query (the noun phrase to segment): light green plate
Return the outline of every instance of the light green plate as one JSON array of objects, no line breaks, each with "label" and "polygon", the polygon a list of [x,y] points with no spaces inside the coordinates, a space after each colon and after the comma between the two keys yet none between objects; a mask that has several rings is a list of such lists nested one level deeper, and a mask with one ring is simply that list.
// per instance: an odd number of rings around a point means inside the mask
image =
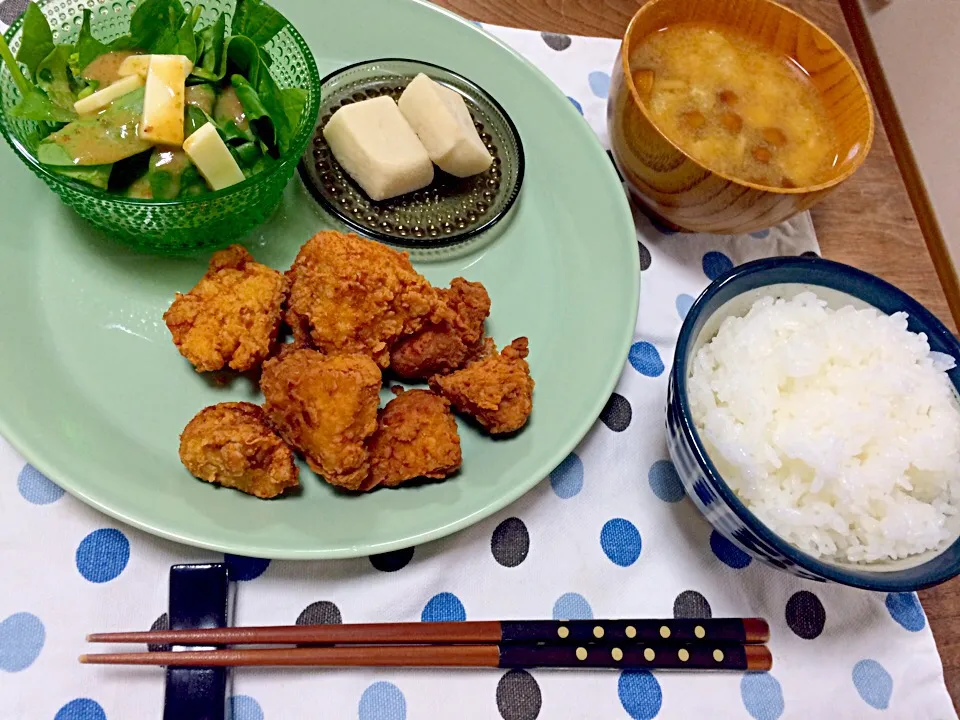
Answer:
[{"label": "light green plate", "polygon": [[[5,147],[0,154],[0,217],[4,230],[0,245],[0,431],[32,464],[77,497],[121,520],[172,540],[233,553],[269,558],[333,558],[366,555],[418,544],[457,531],[497,511],[543,480],[587,432],[607,401],[624,364],[635,325],[639,292],[639,267],[634,227],[622,187],[598,140],[564,95],[538,71],[470,23],[415,0],[365,0],[362,14],[344,0],[276,3],[308,40],[323,75],[340,66],[374,57],[413,57],[446,66],[470,78],[498,99],[519,127],[526,151],[526,179],[514,213],[500,225],[498,238],[458,259],[417,263],[430,281],[442,284],[459,275],[485,283],[494,304],[487,330],[501,346],[521,334],[530,337],[532,375],[536,381],[533,416],[524,430],[513,439],[492,441],[462,424],[463,472],[445,482],[355,496],[340,495],[304,468],[301,495],[267,502],[192,479],[178,462],[178,434],[203,406],[226,400],[260,400],[258,390],[243,376],[222,387],[194,372],[175,350],[161,317],[176,291],[189,290],[204,272],[207,258],[172,260],[138,255],[100,237],[63,206]],[[302,242],[329,224],[297,180],[293,181],[278,215],[246,243],[257,259],[278,268],[288,268]]]}]

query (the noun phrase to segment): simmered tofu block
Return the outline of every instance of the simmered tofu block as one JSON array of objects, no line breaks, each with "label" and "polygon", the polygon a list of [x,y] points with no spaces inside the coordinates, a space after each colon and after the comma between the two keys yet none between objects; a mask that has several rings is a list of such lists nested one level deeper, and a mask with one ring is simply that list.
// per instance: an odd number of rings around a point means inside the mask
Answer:
[{"label": "simmered tofu block", "polygon": [[421,73],[406,88],[399,101],[399,108],[425,147],[432,161],[442,170],[457,177],[468,177],[487,171],[493,159],[480,137],[464,100],[460,94]]},{"label": "simmered tofu block", "polygon": [[372,200],[379,201],[395,197],[424,188],[433,181],[434,171],[430,156],[392,98],[383,96],[343,106],[337,110],[323,129],[323,133],[337,162],[363,189]]}]

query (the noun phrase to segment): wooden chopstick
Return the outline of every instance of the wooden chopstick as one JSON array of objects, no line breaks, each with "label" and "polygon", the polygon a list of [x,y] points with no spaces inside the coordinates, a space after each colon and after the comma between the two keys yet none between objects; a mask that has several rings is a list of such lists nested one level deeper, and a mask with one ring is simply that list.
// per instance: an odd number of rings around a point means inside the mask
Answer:
[{"label": "wooden chopstick", "polygon": [[88,664],[137,665],[165,665],[185,667],[289,666],[366,667],[465,667],[518,668],[548,667],[557,668],[635,668],[700,671],[766,671],[772,668],[772,655],[765,645],[715,644],[702,643],[688,645],[644,643],[619,646],[581,644],[577,645],[449,645],[433,646],[415,645],[326,647],[157,652],[80,655],[79,662]]},{"label": "wooden chopstick", "polygon": [[769,624],[761,618],[721,618],[717,619],[627,619],[623,620],[517,621],[358,624],[215,628],[211,629],[100,633],[87,635],[88,642],[107,643],[140,643],[194,646],[262,645],[278,644],[305,645],[425,645],[547,643],[558,645],[636,643],[640,642],[761,644],[770,641]]}]

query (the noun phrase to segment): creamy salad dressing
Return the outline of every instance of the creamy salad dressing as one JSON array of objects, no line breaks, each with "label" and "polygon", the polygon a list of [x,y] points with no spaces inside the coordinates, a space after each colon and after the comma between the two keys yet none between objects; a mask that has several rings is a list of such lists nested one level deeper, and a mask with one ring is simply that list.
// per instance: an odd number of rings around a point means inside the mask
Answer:
[{"label": "creamy salad dressing", "polygon": [[120,79],[119,70],[120,66],[127,58],[141,53],[133,51],[112,51],[99,56],[89,63],[82,71],[82,76],[87,79],[96,81],[99,88],[104,88]]},{"label": "creamy salad dressing", "polygon": [[232,120],[239,131],[245,132],[249,130],[249,123],[246,116],[245,111],[234,87],[229,84],[218,96],[214,108],[214,118],[219,122],[225,123]]}]

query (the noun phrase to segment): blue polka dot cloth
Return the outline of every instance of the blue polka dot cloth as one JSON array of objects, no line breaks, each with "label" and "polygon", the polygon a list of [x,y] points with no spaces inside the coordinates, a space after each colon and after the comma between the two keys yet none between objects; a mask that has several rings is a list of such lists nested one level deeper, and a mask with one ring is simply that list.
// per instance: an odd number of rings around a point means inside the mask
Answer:
[{"label": "blue polka dot cloth", "polygon": [[[922,607],[915,594],[877,594],[802,581],[757,563],[709,527],[690,502],[668,457],[663,426],[667,373],[682,320],[706,284],[733,266],[758,257],[818,251],[808,214],[766,231],[736,237],[677,234],[656,226],[636,211],[637,247],[642,271],[642,299],[636,332],[619,382],[591,432],[536,488],[495,516],[446,539],[422,546],[356,560],[306,563],[276,562],[193,549],[150,536],[111,520],[72,498],[0,440],[0,719],[115,720],[161,718],[164,674],[78,666],[85,631],[166,628],[168,568],[174,563],[227,562],[236,585],[236,625],[551,618],[763,616],[772,623],[772,673],[682,675],[638,670],[582,673],[511,670],[454,671],[369,669],[305,672],[270,670],[234,673],[227,705],[234,720],[280,720],[313,717],[371,720],[564,720],[568,718],[771,720],[795,718],[901,718],[908,720],[957,718],[944,685],[940,660]],[[606,102],[619,42],[483,26],[545,70],[606,146]],[[23,0],[1,0],[0,20],[8,19]]]}]

